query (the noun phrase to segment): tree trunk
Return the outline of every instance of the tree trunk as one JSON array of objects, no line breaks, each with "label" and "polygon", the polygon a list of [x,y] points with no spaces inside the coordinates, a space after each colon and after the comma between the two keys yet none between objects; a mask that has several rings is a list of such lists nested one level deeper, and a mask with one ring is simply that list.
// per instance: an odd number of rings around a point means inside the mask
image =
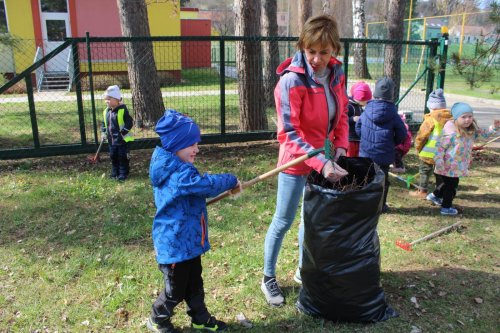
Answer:
[{"label": "tree trunk", "polygon": [[[274,104],[274,89],[278,80],[278,76],[276,73],[276,68],[278,67],[280,58],[279,53],[278,43],[277,39],[272,41],[267,41],[263,42],[263,59],[264,63],[263,74],[263,79],[265,98],[266,103],[265,108],[272,107]],[[264,14],[262,18],[262,36],[274,37],[278,36],[277,11],[277,0],[263,0],[263,10]]]},{"label": "tree trunk", "polygon": [[[353,47],[354,67],[355,77],[359,79],[371,79],[368,68],[367,61],[367,43],[355,43]],[[353,38],[366,38],[365,33],[365,0],[352,0],[353,16]]]},{"label": "tree trunk", "polygon": [[[259,41],[238,41],[236,44],[236,63],[238,78],[238,86],[240,117],[240,131],[266,130],[268,128],[267,119],[265,111],[264,91],[263,86],[261,54],[262,49]],[[235,0],[235,32],[236,36],[259,36],[261,23],[261,1],[257,1]]]},{"label": "tree trunk", "polygon": [[[132,102],[135,116],[136,126],[141,127],[154,125],[164,112],[164,107],[153,54],[152,41],[135,41],[125,43],[125,50],[127,59],[128,73],[132,95]],[[146,5],[144,1],[129,0],[117,0],[122,34],[126,37],[150,37],[149,25]]]},{"label": "tree trunk", "polygon": [[[396,102],[399,98],[399,94],[401,79],[401,62],[402,44],[386,44],[384,65],[385,71],[385,75],[391,77],[395,84],[394,99]],[[387,21],[388,40],[403,41],[404,27],[404,23],[403,19],[406,0],[390,0]]]},{"label": "tree trunk", "polygon": [[331,4],[331,0],[322,0],[322,10],[323,14],[324,14],[328,15],[333,16],[333,10]]},{"label": "tree trunk", "polygon": [[298,27],[299,31],[297,32],[299,36],[302,31],[302,29],[305,23],[312,15],[312,0],[299,0],[299,4],[298,9],[299,7],[298,20]]},{"label": "tree trunk", "polygon": [[332,2],[330,7],[334,17],[338,24],[339,30],[339,34],[341,38],[351,38],[353,35],[353,15],[352,0],[336,0]]}]

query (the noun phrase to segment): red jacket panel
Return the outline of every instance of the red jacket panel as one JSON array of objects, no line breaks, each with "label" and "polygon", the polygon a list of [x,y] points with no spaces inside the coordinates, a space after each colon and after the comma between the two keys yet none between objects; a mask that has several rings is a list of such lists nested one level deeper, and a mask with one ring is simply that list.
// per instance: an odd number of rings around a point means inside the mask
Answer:
[{"label": "red jacket panel", "polygon": [[[326,95],[323,86],[313,79],[313,71],[300,50],[294,57],[286,60],[278,67],[277,72],[281,77],[274,91],[275,101],[278,119],[277,138],[280,144],[278,166],[285,164],[317,148],[323,147],[326,137],[333,143],[334,147],[348,149],[348,125],[347,108],[348,100],[345,88],[345,79],[341,62],[332,57],[328,65],[331,70],[330,81],[329,85],[335,101],[335,116],[329,125],[329,114]],[[319,154],[283,172],[296,175],[306,175],[313,169],[320,172],[327,161],[324,154]],[[327,130],[330,124],[330,131]]]}]

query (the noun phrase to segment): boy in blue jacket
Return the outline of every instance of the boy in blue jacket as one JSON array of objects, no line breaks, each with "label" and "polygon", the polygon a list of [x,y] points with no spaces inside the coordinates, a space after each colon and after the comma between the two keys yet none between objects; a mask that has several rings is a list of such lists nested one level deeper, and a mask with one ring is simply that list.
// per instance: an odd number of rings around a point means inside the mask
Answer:
[{"label": "boy in blue jacket", "polygon": [[227,190],[235,188],[239,183],[236,177],[230,174],[200,174],[193,164],[198,151],[198,143],[201,139],[199,128],[192,119],[172,110],[167,110],[157,123],[155,131],[159,134],[162,146],[154,150],[150,164],[150,177],[152,182],[155,204],[157,210],[153,221],[152,234],[159,269],[164,275],[165,288],[153,304],[151,316],[146,325],[152,332],[179,332],[173,326],[171,322],[175,307],[185,299],[187,306],[187,312],[192,321],[192,327],[199,330],[222,331],[227,329],[226,324],[212,316],[205,307],[202,273],[201,256],[211,248],[208,239],[208,219],[205,198],[214,197]]},{"label": "boy in blue jacket", "polygon": [[390,184],[388,174],[390,164],[393,164],[395,159],[395,147],[404,141],[407,135],[407,130],[397,111],[397,107],[394,103],[394,91],[395,83],[388,77],[383,77],[376,82],[375,89],[373,95],[374,99],[368,102],[363,113],[356,124],[356,132],[360,138],[360,157],[368,157],[378,164],[385,174],[385,182],[382,212],[387,212],[389,208],[386,203]]}]

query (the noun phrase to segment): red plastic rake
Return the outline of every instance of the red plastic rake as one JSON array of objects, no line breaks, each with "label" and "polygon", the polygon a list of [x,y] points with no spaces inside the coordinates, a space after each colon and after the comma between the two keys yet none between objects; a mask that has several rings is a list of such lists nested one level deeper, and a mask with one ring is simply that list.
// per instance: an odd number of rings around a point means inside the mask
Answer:
[{"label": "red plastic rake", "polygon": [[412,251],[412,248],[415,244],[426,241],[441,235],[458,227],[458,226],[463,222],[459,221],[447,227],[446,227],[436,231],[430,234],[411,242],[407,242],[402,240],[396,240],[396,246],[397,246],[407,251]]}]

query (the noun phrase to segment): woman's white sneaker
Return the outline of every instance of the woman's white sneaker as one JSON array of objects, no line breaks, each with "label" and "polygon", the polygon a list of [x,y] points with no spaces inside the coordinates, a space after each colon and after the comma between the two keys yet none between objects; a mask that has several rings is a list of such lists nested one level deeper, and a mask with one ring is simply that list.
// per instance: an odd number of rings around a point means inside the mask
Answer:
[{"label": "woman's white sneaker", "polygon": [[267,303],[273,306],[278,307],[279,307],[285,304],[285,299],[281,290],[275,278],[272,278],[266,282],[265,283],[263,278],[261,285],[261,289],[265,296]]}]

